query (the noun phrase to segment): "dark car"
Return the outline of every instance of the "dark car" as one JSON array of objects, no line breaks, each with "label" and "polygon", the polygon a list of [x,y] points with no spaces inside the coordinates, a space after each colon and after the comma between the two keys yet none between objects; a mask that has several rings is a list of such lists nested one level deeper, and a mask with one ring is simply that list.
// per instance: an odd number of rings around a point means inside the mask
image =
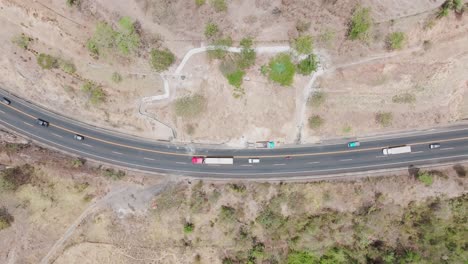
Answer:
[{"label": "dark car", "polygon": [[37,119],[36,123],[37,121],[37,125],[38,124],[41,126],[47,127],[49,126],[49,122],[42,119]]},{"label": "dark car", "polygon": [[2,97],[2,100],[1,100],[3,104],[10,105],[11,103],[12,102],[8,99],[4,97]]},{"label": "dark car", "polygon": [[84,140],[84,136],[77,134],[75,134],[74,137],[74,139],[80,141]]},{"label": "dark car", "polygon": [[435,149],[440,148],[440,143],[431,143],[429,146],[430,149]]}]

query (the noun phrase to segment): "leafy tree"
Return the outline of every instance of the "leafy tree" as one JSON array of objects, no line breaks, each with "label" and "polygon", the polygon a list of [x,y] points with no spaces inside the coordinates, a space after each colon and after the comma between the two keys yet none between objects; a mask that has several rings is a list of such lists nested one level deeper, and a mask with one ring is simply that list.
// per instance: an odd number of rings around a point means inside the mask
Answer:
[{"label": "leafy tree", "polygon": [[151,64],[154,69],[158,72],[161,72],[166,70],[173,64],[175,60],[175,56],[174,55],[171,51],[167,49],[163,50],[156,49],[152,49],[150,53],[151,57]]},{"label": "leafy tree", "polygon": [[300,54],[310,54],[312,51],[313,47],[313,43],[312,38],[311,36],[303,35],[304,36],[300,36],[296,39],[295,40],[293,44],[294,49]]},{"label": "leafy tree", "polygon": [[226,55],[227,53],[226,48],[232,46],[232,39],[231,37],[227,37],[225,38],[221,38],[214,41],[213,44],[215,47],[215,49],[214,50],[210,50],[208,51],[208,55],[210,58],[219,59],[223,59]]},{"label": "leafy tree", "polygon": [[283,53],[279,54],[270,60],[269,64],[267,69],[265,69],[268,74],[269,79],[283,86],[288,86],[292,84],[294,78],[295,70],[295,66],[291,61],[291,57],[287,54]]},{"label": "leafy tree", "polygon": [[83,84],[83,85],[81,89],[84,93],[88,95],[89,101],[91,104],[96,105],[105,101],[106,97],[106,96],[102,88],[93,82],[88,81]]},{"label": "leafy tree", "polygon": [[241,70],[237,70],[232,73],[228,74],[227,77],[229,84],[230,84],[238,88],[242,85],[243,79],[244,74],[245,76],[245,72]]},{"label": "leafy tree", "polygon": [[127,55],[138,47],[140,43],[139,37],[135,30],[135,24],[130,17],[124,16],[119,21],[120,31],[116,36],[116,44],[118,48],[122,54]]},{"label": "leafy tree", "polygon": [[370,16],[370,8],[368,8],[358,7],[353,14],[350,25],[349,33],[348,35],[351,40],[356,40],[358,39],[363,40],[368,37],[367,36],[372,24],[372,20]]},{"label": "leafy tree", "polygon": [[242,48],[238,61],[238,67],[241,69],[246,69],[254,65],[256,60],[256,54],[255,50],[251,48],[253,44],[253,40],[250,38],[245,38],[241,40],[240,45]]},{"label": "leafy tree", "polygon": [[318,66],[318,62],[317,58],[314,54],[310,54],[306,58],[299,62],[298,66],[297,64],[297,72],[303,75],[309,75],[313,72],[316,71]]},{"label": "leafy tree", "polygon": [[65,72],[69,74],[72,74],[76,72],[76,68],[73,62],[64,60],[59,60],[59,67]]}]

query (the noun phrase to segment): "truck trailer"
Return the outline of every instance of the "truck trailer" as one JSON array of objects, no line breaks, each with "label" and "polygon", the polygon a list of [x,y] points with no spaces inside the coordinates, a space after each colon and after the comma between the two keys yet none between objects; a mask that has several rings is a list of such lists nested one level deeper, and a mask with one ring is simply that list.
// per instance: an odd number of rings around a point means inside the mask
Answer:
[{"label": "truck trailer", "polygon": [[193,157],[192,160],[192,164],[198,164],[217,165],[233,165],[233,157]]},{"label": "truck trailer", "polygon": [[395,146],[397,147],[392,147],[384,148],[382,151],[384,155],[390,155],[397,154],[410,153],[411,151],[411,146]]}]

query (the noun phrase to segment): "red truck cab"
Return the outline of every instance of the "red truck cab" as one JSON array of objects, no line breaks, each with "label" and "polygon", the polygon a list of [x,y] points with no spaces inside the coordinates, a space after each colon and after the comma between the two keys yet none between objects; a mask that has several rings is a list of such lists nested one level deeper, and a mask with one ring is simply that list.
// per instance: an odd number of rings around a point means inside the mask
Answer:
[{"label": "red truck cab", "polygon": [[202,157],[192,157],[192,164],[203,164],[204,158]]}]

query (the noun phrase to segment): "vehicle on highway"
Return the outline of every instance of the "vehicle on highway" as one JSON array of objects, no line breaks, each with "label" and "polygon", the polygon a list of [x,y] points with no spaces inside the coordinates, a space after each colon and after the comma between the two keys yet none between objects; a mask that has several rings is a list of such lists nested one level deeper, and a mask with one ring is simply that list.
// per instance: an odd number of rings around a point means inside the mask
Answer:
[{"label": "vehicle on highway", "polygon": [[232,165],[234,160],[233,157],[192,157],[192,164],[198,164],[217,165]]},{"label": "vehicle on highway", "polygon": [[289,160],[293,158],[290,156],[287,156],[284,158]]},{"label": "vehicle on highway", "polygon": [[12,102],[8,99],[4,97],[2,97],[2,100],[1,100],[3,104],[10,105],[11,103]]},{"label": "vehicle on highway", "polygon": [[260,163],[260,159],[258,158],[249,158],[248,161],[248,163],[255,164],[256,163]]},{"label": "vehicle on highway", "polygon": [[84,136],[77,134],[75,134],[74,137],[74,139],[80,141],[84,140]]},{"label": "vehicle on highway", "polygon": [[348,144],[348,148],[352,148],[361,146],[360,145],[360,142],[358,141],[352,141],[354,142],[349,142]]},{"label": "vehicle on highway", "polygon": [[406,145],[404,146],[399,146],[384,148],[382,151],[384,155],[390,155],[397,154],[410,153],[411,151],[411,146],[406,146]]},{"label": "vehicle on highway", "polygon": [[36,120],[37,124],[39,124],[41,126],[47,127],[49,126],[49,122],[42,119],[38,119]]},{"label": "vehicle on highway", "polygon": [[431,143],[429,146],[430,149],[435,149],[440,148],[440,143]]}]

